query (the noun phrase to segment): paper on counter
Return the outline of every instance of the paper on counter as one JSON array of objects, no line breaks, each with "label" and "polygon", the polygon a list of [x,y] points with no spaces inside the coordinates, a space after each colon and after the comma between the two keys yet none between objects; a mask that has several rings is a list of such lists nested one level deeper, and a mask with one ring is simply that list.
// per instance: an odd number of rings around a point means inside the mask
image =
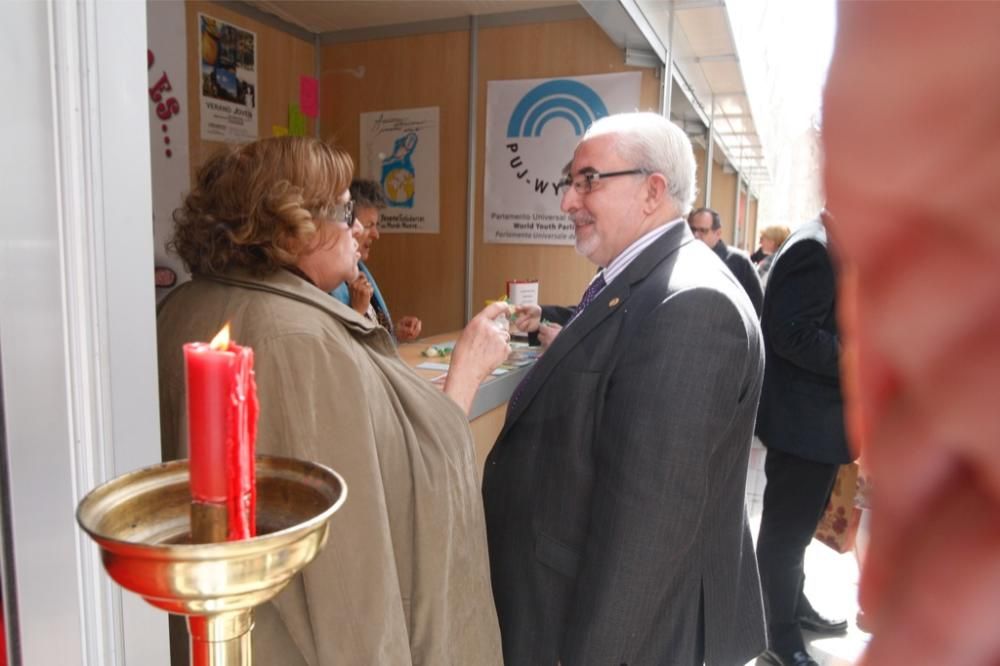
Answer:
[{"label": "paper on counter", "polygon": [[422,362],[415,367],[421,369],[427,370],[448,371],[450,367],[449,363],[431,362]]}]

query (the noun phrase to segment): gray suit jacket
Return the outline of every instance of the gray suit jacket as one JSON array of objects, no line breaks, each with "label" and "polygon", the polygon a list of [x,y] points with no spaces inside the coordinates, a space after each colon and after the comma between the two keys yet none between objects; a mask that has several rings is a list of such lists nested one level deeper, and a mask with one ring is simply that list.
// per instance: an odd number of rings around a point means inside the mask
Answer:
[{"label": "gray suit jacket", "polygon": [[746,663],[766,646],[758,575],[744,507],[747,461],[763,370],[763,352],[756,316],[747,295],[722,263],[680,222],[638,256],[554,342],[532,370],[486,463],[484,491],[494,593],[507,666],[648,665],[701,664],[728,666]]}]

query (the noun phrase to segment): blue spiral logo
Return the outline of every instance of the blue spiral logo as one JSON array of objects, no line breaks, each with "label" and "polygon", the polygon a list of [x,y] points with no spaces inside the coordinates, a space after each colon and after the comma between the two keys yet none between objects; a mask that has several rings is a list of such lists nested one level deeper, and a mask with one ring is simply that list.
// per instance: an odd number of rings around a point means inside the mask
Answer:
[{"label": "blue spiral logo", "polygon": [[595,120],[608,115],[608,110],[599,95],[591,88],[577,81],[562,79],[556,79],[541,84],[532,89],[519,101],[510,118],[507,130],[507,138],[539,137],[548,121],[559,118],[569,122],[577,136],[581,136]]}]

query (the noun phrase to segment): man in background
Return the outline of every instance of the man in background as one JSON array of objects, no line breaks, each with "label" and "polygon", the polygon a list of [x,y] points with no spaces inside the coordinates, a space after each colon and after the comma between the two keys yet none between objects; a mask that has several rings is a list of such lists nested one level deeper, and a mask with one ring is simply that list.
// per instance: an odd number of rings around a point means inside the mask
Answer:
[{"label": "man in background", "polygon": [[[601,118],[589,128],[576,150],[561,204],[575,226],[577,251],[600,268],[577,307],[562,310],[562,329],[510,398],[505,424],[486,462],[483,486],[493,583],[506,664],[729,666],[746,663],[765,648],[762,601],[744,504],[746,470],[763,369],[759,324],[750,302],[732,275],[703,244],[694,241],[683,216],[694,198],[695,162],[690,141],[681,129],[655,113],[632,113]],[[541,309],[521,313],[520,330],[537,329]]]},{"label": "man in background", "polygon": [[688,218],[688,222],[694,235],[708,245],[733,273],[749,297],[758,316],[760,316],[763,297],[760,281],[753,264],[746,253],[738,249],[729,247],[722,239],[722,226],[719,214],[711,208],[702,207],[691,212]]},{"label": "man in background", "polygon": [[757,555],[766,607],[770,648],[766,656],[777,666],[814,666],[818,664],[807,654],[800,627],[823,633],[844,633],[848,623],[826,619],[813,608],[803,593],[805,552],[828,501],[840,465],[851,461],[846,442],[839,369],[840,347],[836,317],[836,278],[827,246],[827,235],[821,218],[805,224],[790,235],[774,259],[766,291],[761,320],[767,362],[756,430],[767,451],[765,466],[766,480]]}]

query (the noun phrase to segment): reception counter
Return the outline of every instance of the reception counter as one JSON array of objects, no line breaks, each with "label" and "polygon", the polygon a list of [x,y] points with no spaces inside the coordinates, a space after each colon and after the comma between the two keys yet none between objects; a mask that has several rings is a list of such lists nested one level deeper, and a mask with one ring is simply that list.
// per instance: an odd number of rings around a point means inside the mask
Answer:
[{"label": "reception counter", "polygon": [[[506,373],[489,377],[481,385],[475,397],[470,413],[470,425],[475,442],[477,462],[480,470],[502,427],[506,412],[507,402],[518,384],[531,365],[509,369]],[[422,352],[432,345],[439,345],[457,340],[461,330],[420,339],[415,342],[400,344],[399,352],[404,361],[420,375],[440,388],[442,384],[443,369],[424,369],[417,367],[422,364],[439,362],[446,363],[447,359],[423,356]]]}]

